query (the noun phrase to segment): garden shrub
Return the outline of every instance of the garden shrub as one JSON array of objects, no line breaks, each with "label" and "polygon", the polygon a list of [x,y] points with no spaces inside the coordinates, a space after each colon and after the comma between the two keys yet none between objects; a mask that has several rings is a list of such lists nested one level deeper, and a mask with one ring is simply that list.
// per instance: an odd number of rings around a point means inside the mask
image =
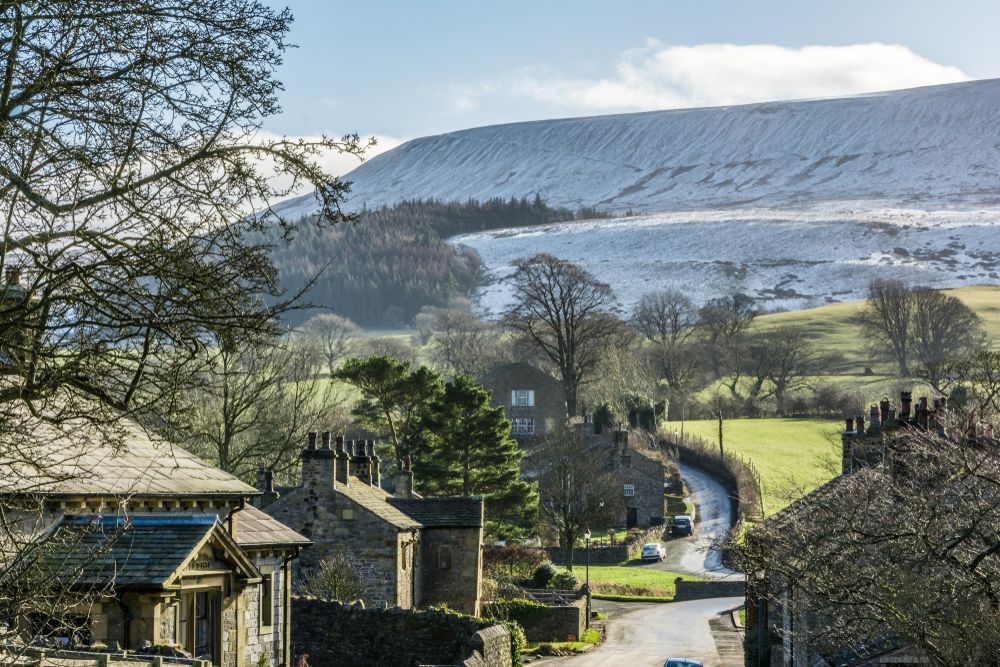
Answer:
[{"label": "garden shrub", "polygon": [[535,569],[532,576],[532,584],[538,588],[547,588],[558,572],[557,568],[550,562],[544,562]]},{"label": "garden shrub", "polygon": [[574,590],[579,587],[579,581],[573,573],[568,571],[561,571],[553,578],[551,583],[553,588],[563,590]]}]

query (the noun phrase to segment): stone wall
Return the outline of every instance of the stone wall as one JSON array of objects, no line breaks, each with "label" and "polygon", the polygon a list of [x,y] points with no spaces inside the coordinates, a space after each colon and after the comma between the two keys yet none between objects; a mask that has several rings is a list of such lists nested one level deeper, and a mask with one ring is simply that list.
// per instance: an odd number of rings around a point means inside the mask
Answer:
[{"label": "stone wall", "polygon": [[365,609],[307,598],[293,598],[292,615],[293,663],[307,655],[310,667],[338,667],[348,665],[355,667],[416,667],[420,665],[471,665],[486,667],[511,667],[510,640],[505,628],[484,628],[482,622],[472,617],[446,611],[432,610],[417,612],[399,609]]},{"label": "stone wall", "polygon": [[476,616],[480,615],[478,605],[482,585],[480,569],[482,533],[482,528],[453,528],[436,527],[423,529],[421,545],[422,558],[421,571],[421,607],[445,603],[454,610]]},{"label": "stone wall", "polygon": [[[602,564],[615,564],[627,560],[629,550],[627,546],[623,544],[612,547],[590,547],[590,563],[595,565]],[[563,549],[557,546],[548,546],[545,550],[550,560],[556,564],[564,564]],[[576,547],[573,552],[574,567],[583,566],[587,561],[587,551],[585,547]]]},{"label": "stone wall", "polygon": [[[345,496],[334,491],[331,486],[302,486],[290,492],[266,508],[267,513],[311,539],[315,545],[303,551],[298,568],[299,576],[304,577],[338,547],[343,547],[354,564],[365,585],[366,592],[363,598],[367,606],[412,606],[412,597],[415,555],[418,551],[413,545],[419,539],[416,531],[399,532],[396,528]],[[410,545],[406,570],[397,555],[403,542]]]},{"label": "stone wall", "polygon": [[[499,368],[479,380],[483,387],[491,391],[492,395],[491,403],[495,407],[503,407],[507,419],[522,418],[530,418],[534,420],[535,432],[534,436],[514,434],[511,437],[526,446],[538,443],[546,434],[562,427],[566,421],[566,409],[565,394],[560,382],[542,371],[526,363],[514,363]],[[512,406],[512,390],[533,390],[535,399],[534,406]]]},{"label": "stone wall", "polygon": [[570,604],[563,606],[546,606],[547,614],[529,627],[524,628],[526,638],[530,641],[549,642],[575,641],[581,638],[586,627],[586,597],[582,597]]},{"label": "stone wall", "polygon": [[688,581],[679,577],[675,580],[676,590],[674,601],[679,601],[726,597],[744,597],[746,593],[745,581]]}]

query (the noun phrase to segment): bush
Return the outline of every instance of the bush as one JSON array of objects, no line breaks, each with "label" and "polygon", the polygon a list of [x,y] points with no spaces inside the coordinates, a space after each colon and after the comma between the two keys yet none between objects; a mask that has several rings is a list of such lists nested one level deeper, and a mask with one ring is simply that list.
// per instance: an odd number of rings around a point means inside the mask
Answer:
[{"label": "bush", "polygon": [[535,587],[540,588],[547,588],[558,573],[557,568],[550,562],[544,562],[535,569],[532,576],[532,582]]},{"label": "bush", "polygon": [[545,562],[547,557],[544,550],[520,545],[510,545],[506,546],[486,545],[483,549],[484,569],[488,572],[501,572],[512,579],[519,578],[530,578],[538,566]]},{"label": "bush", "polygon": [[579,581],[573,573],[568,571],[561,571],[553,578],[551,583],[553,588],[564,590],[574,590],[579,587]]}]

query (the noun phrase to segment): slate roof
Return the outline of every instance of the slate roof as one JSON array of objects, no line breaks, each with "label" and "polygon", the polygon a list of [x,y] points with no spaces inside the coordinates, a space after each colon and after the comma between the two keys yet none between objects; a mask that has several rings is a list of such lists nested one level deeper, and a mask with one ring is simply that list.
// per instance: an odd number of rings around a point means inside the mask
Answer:
[{"label": "slate roof", "polygon": [[458,498],[389,498],[387,502],[410,517],[427,527],[481,527],[483,523],[483,499],[479,497]]},{"label": "slate roof", "polygon": [[128,521],[123,517],[66,516],[41,542],[37,557],[31,565],[41,572],[54,571],[62,584],[77,587],[104,587],[113,583],[114,587],[162,588],[193,552],[207,540],[217,524],[215,515],[178,515],[137,516]]},{"label": "slate roof", "polygon": [[310,540],[267,514],[253,505],[248,505],[236,514],[236,543],[243,547],[282,546],[298,546],[303,547],[312,544]]},{"label": "slate roof", "polygon": [[58,427],[40,422],[32,430],[32,443],[27,450],[0,455],[0,468],[5,472],[0,478],[0,494],[40,493],[51,496],[107,495],[118,496],[131,495],[165,497],[217,496],[246,496],[259,494],[256,489],[171,443],[153,438],[134,422],[124,422],[115,437],[107,438],[88,425],[68,423]]},{"label": "slate roof", "polygon": [[346,485],[338,484],[335,490],[374,514],[399,529],[418,529],[422,527],[421,523],[388,502],[391,497],[387,492],[379,488],[375,488],[356,480],[352,480],[352,483]]}]

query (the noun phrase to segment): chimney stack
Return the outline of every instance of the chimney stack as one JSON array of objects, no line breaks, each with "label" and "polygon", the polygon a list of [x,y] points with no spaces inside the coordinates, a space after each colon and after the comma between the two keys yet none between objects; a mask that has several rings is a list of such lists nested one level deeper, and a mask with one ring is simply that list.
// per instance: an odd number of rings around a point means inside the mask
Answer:
[{"label": "chimney stack", "polygon": [[336,473],[336,463],[333,452],[329,447],[329,433],[325,432],[323,436],[326,444],[324,448],[316,449],[316,433],[311,431],[308,435],[307,446],[301,453],[302,473],[302,485],[316,490],[333,487]]},{"label": "chimney stack", "polygon": [[880,410],[878,405],[872,404],[869,411],[870,426],[870,430],[874,432],[879,431],[881,426],[880,415]]},{"label": "chimney stack", "polygon": [[900,421],[909,421],[911,415],[912,393],[908,391],[903,391],[900,395]]},{"label": "chimney stack", "polygon": [[397,475],[395,487],[395,497],[400,498],[409,498],[413,497],[413,475],[411,467],[411,460],[408,455],[403,462],[403,468]]},{"label": "chimney stack", "polygon": [[339,435],[335,439],[336,480],[336,484],[349,485],[349,466],[350,460],[346,450],[344,437]]}]

